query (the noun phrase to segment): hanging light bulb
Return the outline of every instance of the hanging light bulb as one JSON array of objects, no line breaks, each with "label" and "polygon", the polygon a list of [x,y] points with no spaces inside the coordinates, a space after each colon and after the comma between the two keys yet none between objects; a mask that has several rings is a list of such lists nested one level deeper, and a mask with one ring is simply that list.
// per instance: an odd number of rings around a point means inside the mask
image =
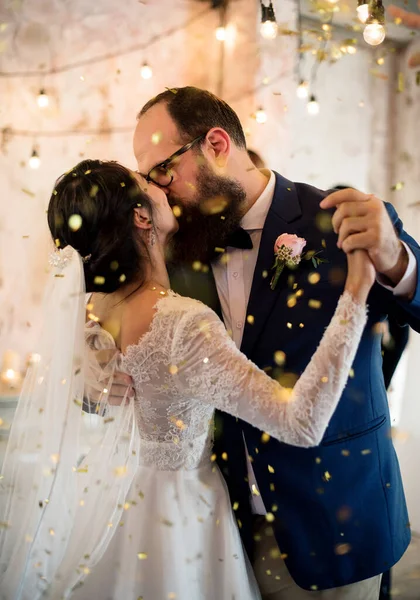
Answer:
[{"label": "hanging light bulb", "polygon": [[151,67],[146,63],[144,63],[141,68],[141,77],[146,80],[151,78],[153,76],[153,72]]},{"label": "hanging light bulb", "polygon": [[310,115],[317,115],[319,112],[320,108],[315,96],[311,95],[309,101],[307,105],[307,110]]},{"label": "hanging light bulb", "polygon": [[215,32],[216,39],[219,41],[225,41],[226,39],[226,28],[222,26],[219,27],[218,26]]},{"label": "hanging light bulb", "polygon": [[308,97],[309,91],[309,87],[308,82],[302,79],[301,79],[296,91],[297,95],[297,97],[301,99],[305,99]]},{"label": "hanging light bulb", "polygon": [[363,33],[364,40],[369,44],[373,46],[376,46],[380,44],[384,41],[386,35],[386,31],[384,26],[385,22],[385,11],[381,0],[373,0],[370,6],[370,13],[366,22],[366,26]]},{"label": "hanging light bulb", "polygon": [[262,107],[259,107],[255,114],[255,118],[257,122],[257,123],[262,124],[266,123],[267,119],[267,117],[266,113]]},{"label": "hanging light bulb", "polygon": [[271,0],[270,3],[267,7],[261,2],[262,15],[260,31],[263,38],[270,40],[275,39],[278,33],[278,25],[276,21],[274,10]]},{"label": "hanging light bulb", "polygon": [[39,107],[42,108],[48,107],[49,103],[49,99],[44,89],[41,89],[37,98],[37,102]]},{"label": "hanging light bulb", "polygon": [[376,46],[380,44],[384,41],[386,34],[385,28],[382,24],[378,23],[370,23],[372,24],[367,24],[364,30],[363,35],[365,42],[373,46]]},{"label": "hanging light bulb", "polygon": [[38,154],[35,148],[34,148],[32,152],[31,156],[29,160],[29,167],[35,170],[39,168],[40,164],[40,159]]},{"label": "hanging light bulb", "polygon": [[357,12],[358,18],[361,23],[366,23],[367,20],[369,16],[369,3],[364,0],[358,0]]}]

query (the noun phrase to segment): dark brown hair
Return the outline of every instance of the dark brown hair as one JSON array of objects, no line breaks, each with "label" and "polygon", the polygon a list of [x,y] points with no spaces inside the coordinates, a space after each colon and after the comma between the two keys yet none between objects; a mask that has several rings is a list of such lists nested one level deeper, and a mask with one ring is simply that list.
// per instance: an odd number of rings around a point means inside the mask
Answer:
[{"label": "dark brown hair", "polygon": [[165,103],[169,113],[177,127],[182,139],[186,142],[205,134],[214,127],[220,127],[226,131],[236,146],[240,148],[246,148],[246,141],[242,126],[236,113],[228,104],[210,92],[191,86],[177,88],[171,88],[161,93],[147,102],[136,117],[139,118],[155,105],[159,103]]},{"label": "dark brown hair", "polygon": [[53,238],[60,249],[70,245],[84,258],[84,272],[87,292],[111,293],[133,281],[138,276],[140,286],[144,278],[144,262],[133,222],[133,211],[136,206],[144,206],[152,216],[152,206],[148,195],[142,191],[128,169],[113,161],[85,160],[57,180],[48,207],[48,223]]}]

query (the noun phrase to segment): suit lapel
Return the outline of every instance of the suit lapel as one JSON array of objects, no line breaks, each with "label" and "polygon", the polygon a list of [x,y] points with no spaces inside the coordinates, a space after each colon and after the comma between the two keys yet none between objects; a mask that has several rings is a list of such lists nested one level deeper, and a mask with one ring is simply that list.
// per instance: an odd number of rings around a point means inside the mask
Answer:
[{"label": "suit lapel", "polygon": [[294,183],[275,173],[276,182],[273,200],[264,225],[257,261],[254,273],[250,296],[247,309],[247,317],[254,317],[246,322],[241,349],[247,356],[251,355],[252,350],[268,319],[280,292],[287,284],[287,272],[283,273],[275,289],[271,290],[270,283],[273,272],[272,268],[274,263],[274,244],[277,237],[283,233],[298,234],[298,230],[294,222],[300,218],[302,213]]}]

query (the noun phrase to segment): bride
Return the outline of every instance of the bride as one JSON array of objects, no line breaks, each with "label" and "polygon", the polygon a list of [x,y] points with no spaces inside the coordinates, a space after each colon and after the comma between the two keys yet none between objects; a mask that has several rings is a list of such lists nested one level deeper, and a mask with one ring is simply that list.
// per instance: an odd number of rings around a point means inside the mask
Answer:
[{"label": "bride", "polygon": [[[48,208],[48,222],[57,249],[45,301],[45,320],[38,349],[39,359],[27,373],[12,428],[2,474],[0,514],[0,595],[3,600],[35,600],[39,598],[83,600],[256,600],[261,597],[242,545],[226,487],[212,455],[212,419],[215,407],[245,420],[285,443],[306,447],[319,444],[343,390],[366,322],[366,300],[375,275],[367,254],[359,250],[349,256],[345,290],[320,345],[293,390],[282,387],[240,353],[213,311],[201,303],[171,292],[165,264],[165,251],[178,225],[163,191],[117,163],[85,160],[58,180]],[[120,406],[112,406],[108,396],[115,372],[128,372],[135,383]],[[93,415],[82,411],[84,388],[101,391]],[[85,292],[92,293],[85,312]],[[98,424],[86,429],[93,418]]]}]

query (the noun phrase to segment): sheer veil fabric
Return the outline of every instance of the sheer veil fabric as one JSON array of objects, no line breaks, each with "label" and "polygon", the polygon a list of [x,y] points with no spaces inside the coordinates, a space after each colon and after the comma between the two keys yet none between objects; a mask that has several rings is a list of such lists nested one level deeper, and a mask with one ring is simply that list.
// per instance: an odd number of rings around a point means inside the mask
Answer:
[{"label": "sheer veil fabric", "polygon": [[[44,299],[42,332],[36,350],[39,360],[30,366],[25,378],[11,430],[0,482],[0,600],[37,600],[48,590],[48,597],[59,598],[65,590],[83,580],[102,555],[112,535],[113,524],[118,522],[123,510],[123,503],[138,465],[139,432],[136,426],[133,399],[121,407],[108,406],[106,390],[111,388],[113,374],[120,360],[112,339],[105,331],[96,331],[89,345],[89,329],[85,328],[85,289],[82,260],[77,252],[69,247],[55,253]],[[93,416],[82,412],[84,389],[88,379],[102,387],[102,398]],[[98,420],[96,428],[88,428],[91,419]]]}]

